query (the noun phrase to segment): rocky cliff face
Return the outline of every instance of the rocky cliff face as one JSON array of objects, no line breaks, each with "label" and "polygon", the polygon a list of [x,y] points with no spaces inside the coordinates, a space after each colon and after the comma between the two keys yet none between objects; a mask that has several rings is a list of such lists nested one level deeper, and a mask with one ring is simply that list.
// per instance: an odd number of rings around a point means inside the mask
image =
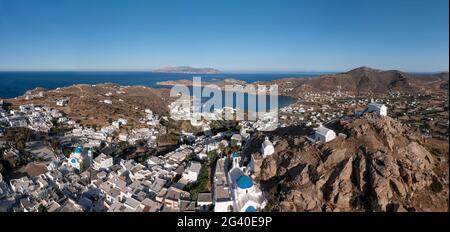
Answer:
[{"label": "rocky cliff face", "polygon": [[[275,147],[276,152],[272,156],[262,159],[258,151],[249,145],[245,153],[253,155],[256,168],[255,177],[259,179],[271,202],[268,210],[290,211],[419,211],[440,210],[448,205],[448,183],[444,183],[444,189],[438,193],[432,192],[429,187],[434,184],[441,184],[442,180],[434,173],[435,162],[434,158],[421,144],[421,138],[399,122],[389,117],[382,117],[371,114],[367,114],[361,118],[349,120],[342,120],[330,125],[335,131],[345,134],[326,144],[315,144],[304,138],[307,133],[304,128],[298,128],[297,134],[291,135],[285,131],[278,131],[271,135],[276,142]],[[257,136],[251,144],[260,144],[261,136]],[[432,197],[424,203],[423,196]]]}]

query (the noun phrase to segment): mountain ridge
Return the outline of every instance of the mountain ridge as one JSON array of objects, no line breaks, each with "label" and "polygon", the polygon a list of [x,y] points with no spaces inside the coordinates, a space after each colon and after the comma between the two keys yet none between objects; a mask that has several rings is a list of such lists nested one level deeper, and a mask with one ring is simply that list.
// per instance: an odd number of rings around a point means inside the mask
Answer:
[{"label": "mountain ridge", "polygon": [[293,77],[281,79],[265,83],[268,84],[278,84],[281,90],[287,95],[298,97],[302,93],[310,91],[317,92],[331,92],[338,89],[359,95],[360,94],[386,94],[390,92],[424,91],[433,92],[437,91],[448,90],[449,72],[443,72],[432,74],[414,74],[396,70],[385,70],[373,69],[368,67],[362,66],[346,72],[331,74],[326,74],[315,77],[299,78]]}]

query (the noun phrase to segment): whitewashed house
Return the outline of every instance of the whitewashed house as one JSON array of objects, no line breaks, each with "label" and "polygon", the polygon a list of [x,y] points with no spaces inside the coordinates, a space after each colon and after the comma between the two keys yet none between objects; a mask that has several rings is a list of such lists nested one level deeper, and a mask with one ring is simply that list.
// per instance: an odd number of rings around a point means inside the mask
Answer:
[{"label": "whitewashed house", "polygon": [[105,169],[109,169],[112,165],[113,167],[113,160],[111,156],[108,156],[102,153],[94,159],[93,164],[93,168],[96,170]]},{"label": "whitewashed house", "polygon": [[383,104],[372,102],[368,104],[367,111],[368,112],[374,112],[382,116],[387,116],[387,107]]},{"label": "whitewashed house", "polygon": [[236,146],[242,146],[242,136],[239,134],[233,134],[231,137],[232,144],[236,144]]},{"label": "whitewashed house", "polygon": [[190,162],[188,167],[187,167],[183,173],[183,178],[185,178],[189,182],[193,182],[197,181],[197,179],[201,169],[201,164],[197,162]]},{"label": "whitewashed house", "polygon": [[331,141],[336,138],[336,133],[332,130],[321,125],[317,128],[315,130],[314,139],[323,143],[325,143]]},{"label": "whitewashed house", "polygon": [[122,133],[118,136],[119,141],[122,141],[127,142],[128,140],[128,134]]},{"label": "whitewashed house", "polygon": [[263,155],[263,157],[266,157],[273,154],[274,152],[274,147],[272,143],[266,135],[265,140],[262,144],[261,148],[261,152]]},{"label": "whitewashed house", "polygon": [[67,105],[69,101],[68,99],[61,99],[56,101],[56,105],[59,106],[63,107]]}]

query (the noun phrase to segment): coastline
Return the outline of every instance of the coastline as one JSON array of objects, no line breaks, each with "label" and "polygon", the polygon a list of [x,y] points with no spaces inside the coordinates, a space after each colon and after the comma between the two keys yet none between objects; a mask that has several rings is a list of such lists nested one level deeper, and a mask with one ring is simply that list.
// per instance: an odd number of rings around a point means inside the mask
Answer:
[{"label": "coastline", "polygon": [[[140,85],[156,89],[164,87],[156,83],[159,82],[174,80],[192,79],[192,74],[157,73],[151,72],[94,72],[86,71],[70,72],[72,71],[62,72],[57,71],[51,72],[0,72],[0,90],[0,98],[5,99],[21,96],[30,90],[40,87],[47,89],[53,89],[66,87],[78,84],[86,84],[90,85],[106,83],[113,83],[124,86],[129,86]],[[230,79],[241,80],[249,83],[262,82],[266,83],[285,78],[292,75],[287,73],[254,74],[250,73],[224,73],[222,74],[211,74],[202,76],[202,79],[216,83],[220,82],[226,78]],[[300,73],[296,76],[305,77],[310,75]]]},{"label": "coastline", "polygon": [[[85,84],[81,83],[68,86],[54,88],[48,89],[42,87],[38,87],[31,89],[27,90],[24,94],[17,96],[9,98],[0,98],[0,100],[4,100],[7,102],[12,102],[23,101],[26,97],[33,96],[44,95],[41,97],[36,97],[36,99],[33,97],[31,101],[32,103],[36,100],[45,102],[47,102],[46,98],[52,98],[54,103],[57,99],[53,99],[55,95],[61,94],[66,92],[72,95],[74,91],[79,91],[83,92],[85,88],[101,88],[103,92],[107,91],[115,92],[121,89],[131,89],[142,88],[157,94],[163,94],[167,96],[171,89],[165,87],[177,85],[175,83],[168,81],[172,84],[165,83],[167,84],[162,84],[159,82],[160,86],[166,86],[159,88],[154,88],[149,86],[141,85],[121,85],[117,83],[109,82],[94,84]],[[295,97],[279,94],[274,94],[270,95],[267,90],[253,93],[245,90],[238,91],[227,91],[223,89],[217,85],[213,85],[208,84],[201,86],[208,88],[215,88],[223,93],[228,92],[238,92],[246,94],[261,96],[265,95],[267,97],[273,96],[277,96],[277,97],[279,104],[279,109],[285,107],[295,104],[299,99]],[[100,95],[107,98],[112,98],[107,96],[103,96],[104,94]],[[193,87],[196,85],[192,84],[188,87]],[[246,83],[243,81],[237,81],[240,83]],[[120,97],[116,93],[116,97]],[[283,99],[278,98],[279,97]]]},{"label": "coastline", "polygon": [[224,92],[235,92],[259,95],[261,93],[265,95],[292,97],[292,96],[285,95],[277,93],[278,94],[269,94],[266,88],[262,90],[256,90],[255,92],[251,92],[247,89],[233,89],[232,91],[224,89],[226,85],[228,85],[241,86],[245,88],[246,85],[253,85],[257,86],[254,84],[248,83],[244,81],[232,79],[226,79],[223,81],[218,83],[204,82],[199,83],[195,83],[190,80],[178,80],[162,81],[155,83],[159,86],[161,86],[172,87],[178,85],[183,85],[189,87],[198,87],[214,89],[223,91]]}]

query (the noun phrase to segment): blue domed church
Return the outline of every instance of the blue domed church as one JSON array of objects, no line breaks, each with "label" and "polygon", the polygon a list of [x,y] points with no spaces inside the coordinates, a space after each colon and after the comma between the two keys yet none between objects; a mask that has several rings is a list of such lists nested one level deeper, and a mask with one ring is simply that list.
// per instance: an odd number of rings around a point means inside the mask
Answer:
[{"label": "blue domed church", "polygon": [[87,150],[85,149],[80,145],[78,146],[77,146],[69,157],[67,161],[68,165],[73,168],[77,170],[82,171],[88,168],[91,164],[93,156],[92,151],[91,149]]},{"label": "blue domed church", "polygon": [[231,194],[233,201],[233,211],[238,212],[252,212],[261,211],[265,207],[266,203],[261,191],[258,186],[251,177],[247,167],[240,165],[240,155],[233,155],[231,168],[228,173],[228,177]]}]

